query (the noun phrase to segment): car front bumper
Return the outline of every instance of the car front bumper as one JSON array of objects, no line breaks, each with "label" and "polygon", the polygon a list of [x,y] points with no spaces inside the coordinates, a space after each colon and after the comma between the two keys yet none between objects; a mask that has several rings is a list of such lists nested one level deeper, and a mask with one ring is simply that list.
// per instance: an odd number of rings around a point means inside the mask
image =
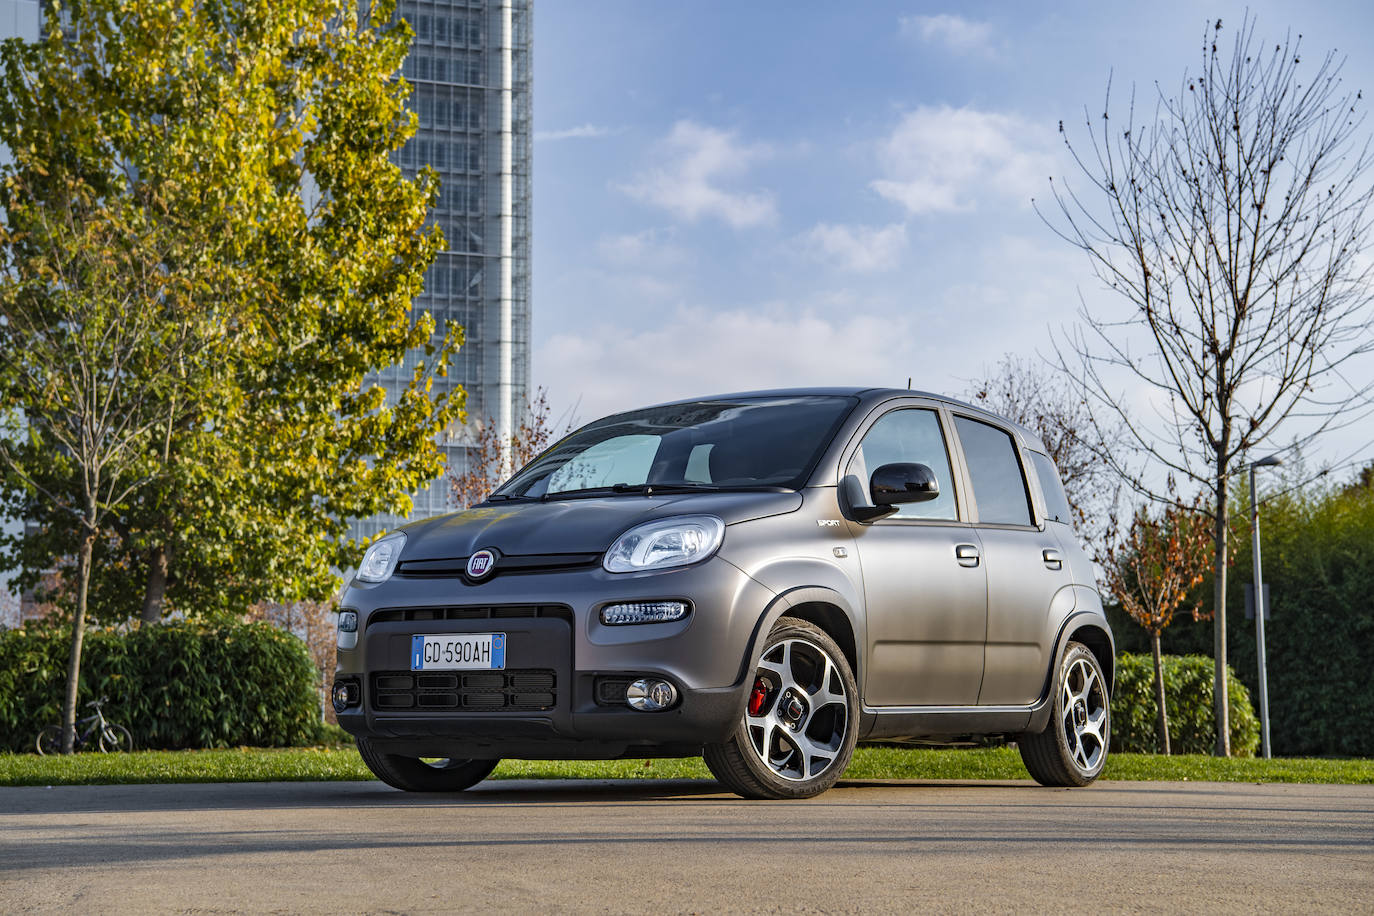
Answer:
[{"label": "car front bumper", "polygon": [[[723,740],[741,716],[751,683],[750,649],[774,593],[717,556],[693,567],[648,573],[611,574],[598,567],[567,571],[499,575],[478,585],[457,578],[395,577],[374,587],[356,583],[344,593],[342,607],[359,614],[357,646],[339,649],[336,682],[356,682],[360,704],[338,712],[339,725],[384,752],[415,756],[549,759],[692,755],[705,743]],[[414,635],[505,633],[504,679],[487,672],[410,672],[410,647]],[[608,603],[685,599],[692,607],[684,621],[606,627],[598,613]],[[678,691],[679,701],[666,711],[641,712],[614,698],[616,687],[641,676],[669,680]]]}]

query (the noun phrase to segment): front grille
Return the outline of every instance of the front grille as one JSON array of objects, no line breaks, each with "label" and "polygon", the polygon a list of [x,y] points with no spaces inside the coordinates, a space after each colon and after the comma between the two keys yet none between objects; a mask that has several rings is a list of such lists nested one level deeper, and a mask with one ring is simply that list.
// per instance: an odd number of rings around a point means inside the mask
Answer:
[{"label": "front grille", "polygon": [[370,703],[375,711],[388,712],[401,710],[534,711],[551,709],[556,703],[555,672],[549,669],[512,669],[504,671],[456,672],[376,672],[371,675]]},{"label": "front grille", "polygon": [[[502,575],[567,571],[595,567],[601,562],[602,553],[573,553],[569,554],[526,555],[499,555],[490,575]],[[402,577],[425,578],[446,578],[465,577],[469,557],[402,561],[396,568],[395,575]]]},{"label": "front grille", "polygon": [[367,625],[382,622],[409,621],[526,618],[554,618],[572,622],[574,617],[571,608],[565,605],[487,605],[392,608],[375,611],[368,617]]}]

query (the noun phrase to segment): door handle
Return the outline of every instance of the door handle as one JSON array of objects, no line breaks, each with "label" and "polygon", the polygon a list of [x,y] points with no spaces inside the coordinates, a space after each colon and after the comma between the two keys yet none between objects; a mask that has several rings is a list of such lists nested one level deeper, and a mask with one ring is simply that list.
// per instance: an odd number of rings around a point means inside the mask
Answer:
[{"label": "door handle", "polygon": [[1052,570],[1058,570],[1062,569],[1063,563],[1060,551],[1053,549],[1044,549],[1042,552],[1043,561],[1048,568]]},{"label": "door handle", "polygon": [[955,554],[959,565],[966,567],[976,567],[979,563],[980,554],[978,549],[975,545],[969,544],[960,544],[955,546]]}]

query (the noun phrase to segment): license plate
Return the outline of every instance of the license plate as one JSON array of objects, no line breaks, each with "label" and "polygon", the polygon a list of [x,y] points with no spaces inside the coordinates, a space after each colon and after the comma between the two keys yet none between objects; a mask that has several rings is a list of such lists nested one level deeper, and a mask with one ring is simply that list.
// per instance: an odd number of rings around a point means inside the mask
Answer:
[{"label": "license plate", "polygon": [[502,633],[490,634],[464,634],[416,635],[412,637],[411,670],[500,670],[505,668],[506,635]]}]

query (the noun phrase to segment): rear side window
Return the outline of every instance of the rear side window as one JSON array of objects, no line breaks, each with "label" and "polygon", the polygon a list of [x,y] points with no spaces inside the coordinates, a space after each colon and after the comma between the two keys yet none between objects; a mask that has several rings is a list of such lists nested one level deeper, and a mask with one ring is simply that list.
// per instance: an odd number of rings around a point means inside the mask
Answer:
[{"label": "rear side window", "polygon": [[991,425],[963,417],[955,417],[955,424],[968,466],[980,524],[1032,525],[1032,519],[1028,494],[1014,444],[1009,434]]},{"label": "rear side window", "polygon": [[1037,475],[1046,505],[1046,518],[1063,523],[1070,523],[1070,508],[1064,490],[1053,462],[1045,455],[1030,450],[1029,454]]}]

